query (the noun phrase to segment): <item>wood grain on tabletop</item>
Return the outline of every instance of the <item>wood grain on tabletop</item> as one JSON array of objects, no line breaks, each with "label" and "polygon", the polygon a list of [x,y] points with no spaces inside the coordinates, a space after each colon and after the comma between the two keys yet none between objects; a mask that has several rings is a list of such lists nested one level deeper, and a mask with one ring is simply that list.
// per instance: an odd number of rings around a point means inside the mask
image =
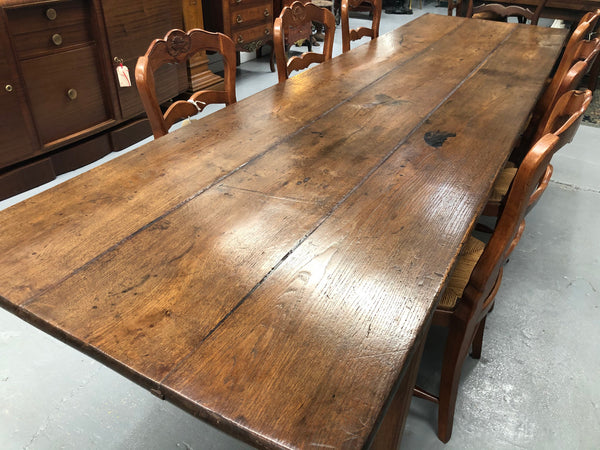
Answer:
[{"label": "wood grain on tabletop", "polygon": [[[0,293],[16,305],[32,297],[137,231],[201,192],[223,177],[237,170],[251,159],[277,147],[279,143],[364,87],[374,82],[381,74],[374,71],[370,62],[376,56],[365,48],[355,52],[353,57],[337,58],[339,64],[328,70],[314,71],[316,82],[309,82],[306,75],[300,74],[291,82],[262,91],[247,101],[242,101],[159,140],[122,156],[90,171],[83,177],[77,177],[12,207],[0,216],[0,226],[3,231],[0,247],[2,266],[0,277]],[[376,65],[381,71],[400,65],[448,32],[447,27],[433,27],[428,33],[421,29],[414,30],[409,26],[400,36],[384,38],[375,53],[385,61]],[[439,20],[438,15],[426,17],[433,26]],[[12,219],[13,214],[21,218],[17,226]]]},{"label": "wood grain on tabletop", "polygon": [[[514,76],[518,78],[533,71],[540,62],[550,71],[553,58],[532,58],[529,52],[500,51],[475,74],[404,144],[248,298],[190,357],[161,383],[168,396],[181,397],[188,403],[201,402],[207,411],[218,411],[221,419],[265,435],[294,437],[288,442],[279,443],[303,448],[315,444],[340,448],[346,445],[361,447],[366,436],[358,431],[372,428],[378,413],[400,372],[389,368],[402,368],[424,320],[442,288],[453,258],[486,199],[480,194],[489,190],[511,147],[506,141],[473,136],[472,129],[488,129],[489,133],[515,135],[519,123],[525,120],[545,77],[543,73],[530,78],[529,91],[505,78],[508,56],[519,68]],[[425,142],[424,134],[432,130],[448,130],[455,134],[437,149]],[[519,92],[526,101],[516,104],[505,100]],[[486,145],[484,152],[471,151]]]},{"label": "wood grain on tabletop", "polygon": [[[159,390],[170,401],[252,442],[267,446],[316,444],[355,448],[366,443],[385,406],[448,274],[459,249],[511,147],[554,62],[564,32],[538,34],[523,27],[430,15],[393,33],[261,93],[154,142],[0,214],[0,228],[6,231],[0,240],[0,302],[144,385]],[[475,33],[481,40],[456,52],[456,43],[469,41]]]},{"label": "wood grain on tabletop", "polygon": [[[53,288],[30,299],[23,306],[34,314],[46,317],[78,338],[117,358],[133,370],[158,381],[217,324],[264,275],[304,236],[314,230],[326,214],[339,202],[444,98],[454,89],[504,37],[503,33],[496,33],[492,43],[464,55],[460,71],[453,60],[437,61],[438,52],[447,53],[451,40],[440,40],[425,57],[371,86],[279,144],[266,158],[256,159],[221,182],[223,193],[209,191],[156,222],[127,241],[102,255]],[[190,310],[199,306],[180,299],[192,300],[200,285],[205,296],[202,317],[189,316]],[[226,187],[261,193],[281,199],[281,204],[267,203],[260,208],[261,196],[226,189]],[[256,226],[242,229],[258,233],[245,235],[246,243],[235,234],[242,223],[256,220]],[[423,79],[421,73],[436,62],[443,77]],[[217,238],[224,241],[229,237],[235,239],[234,244],[223,244],[229,253],[223,255],[223,248],[211,246]],[[137,339],[143,339],[143,355],[123,344],[128,341],[133,347]],[[157,291],[158,286],[176,285],[178,292]],[[217,272],[224,281],[204,286]],[[165,283],[169,280],[192,279],[190,283]],[[404,118],[398,122],[389,120],[390,114]],[[239,269],[246,266],[245,277],[240,277]],[[151,334],[140,322],[152,326]],[[85,296],[93,288],[95,297]],[[207,246],[202,245],[197,238],[204,238]],[[191,270],[199,263],[203,270]],[[178,267],[172,264],[173,257],[178,261]],[[254,265],[260,255],[260,264]]]}]

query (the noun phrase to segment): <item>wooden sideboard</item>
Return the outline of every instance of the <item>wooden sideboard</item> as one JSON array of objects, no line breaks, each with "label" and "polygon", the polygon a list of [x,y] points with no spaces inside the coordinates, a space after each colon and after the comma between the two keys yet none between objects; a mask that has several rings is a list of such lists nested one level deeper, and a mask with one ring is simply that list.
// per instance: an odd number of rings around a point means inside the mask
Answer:
[{"label": "wooden sideboard", "polygon": [[[0,200],[51,180],[57,175],[89,163],[112,151],[120,150],[151,134],[135,84],[134,71],[137,58],[144,53],[152,40],[163,36],[170,29],[183,27],[181,3],[161,0],[0,0]],[[157,87],[161,101],[166,101],[189,88],[185,67],[166,67],[157,73]],[[115,69],[121,62],[129,68],[132,87],[119,87]]]}]

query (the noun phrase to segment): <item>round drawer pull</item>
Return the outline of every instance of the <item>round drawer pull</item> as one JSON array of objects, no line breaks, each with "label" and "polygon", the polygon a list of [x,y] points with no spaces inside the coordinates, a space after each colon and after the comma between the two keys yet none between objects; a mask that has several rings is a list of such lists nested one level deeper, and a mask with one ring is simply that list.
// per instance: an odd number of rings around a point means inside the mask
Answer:
[{"label": "round drawer pull", "polygon": [[5,87],[5,90],[10,93],[11,92],[13,91],[13,86],[9,84],[8,83]]},{"label": "round drawer pull", "polygon": [[57,33],[52,36],[52,42],[57,46],[58,46],[62,45],[63,41],[63,39],[61,35]]},{"label": "round drawer pull", "polygon": [[244,20],[242,16],[240,15],[239,14],[236,18],[236,22],[239,24],[243,22]]},{"label": "round drawer pull", "polygon": [[243,44],[244,40],[242,36],[240,35],[238,35],[237,40],[237,42],[241,44],[242,42]]},{"label": "round drawer pull", "polygon": [[242,0],[236,0],[236,4],[237,2],[238,4],[242,2]]},{"label": "round drawer pull", "polygon": [[47,18],[47,19],[52,21],[56,19],[57,15],[56,10],[52,8],[48,8],[50,9],[47,9],[45,14]]},{"label": "round drawer pull", "polygon": [[265,9],[264,11],[264,15],[265,17],[269,17],[270,15],[270,13],[268,9]]},{"label": "round drawer pull", "polygon": [[67,91],[67,95],[70,100],[75,100],[76,98],[77,100],[78,94],[77,90],[72,88]]}]

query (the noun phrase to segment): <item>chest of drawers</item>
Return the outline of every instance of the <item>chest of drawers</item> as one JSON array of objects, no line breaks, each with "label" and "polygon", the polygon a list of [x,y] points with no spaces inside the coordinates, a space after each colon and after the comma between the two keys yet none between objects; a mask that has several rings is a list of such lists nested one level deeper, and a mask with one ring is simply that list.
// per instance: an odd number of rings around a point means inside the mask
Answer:
[{"label": "chest of drawers", "polygon": [[202,0],[205,29],[213,31],[221,32],[229,36],[235,44],[238,51],[250,52],[259,50],[263,45],[272,43],[274,16],[274,0]]}]

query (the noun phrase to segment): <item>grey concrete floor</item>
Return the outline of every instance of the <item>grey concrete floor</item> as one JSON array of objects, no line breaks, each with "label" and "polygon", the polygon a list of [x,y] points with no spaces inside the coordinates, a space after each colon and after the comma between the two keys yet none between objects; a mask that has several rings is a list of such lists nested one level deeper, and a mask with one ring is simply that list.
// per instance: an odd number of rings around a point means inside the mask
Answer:
[{"label": "grey concrete floor", "polygon": [[[600,215],[600,129],[582,125],[575,141],[554,157],[555,173],[551,185],[540,202],[528,217],[525,235],[505,268],[504,277],[494,310],[487,320],[482,359],[477,361],[468,358],[463,368],[453,436],[449,444],[443,445],[435,435],[437,408],[423,400],[413,399],[401,447],[405,449],[600,449],[600,294],[600,246],[598,238]],[[107,368],[39,331],[0,309],[0,449],[240,449],[248,447],[161,400]],[[271,74],[264,60],[248,62],[239,67],[237,84],[238,100],[277,82],[276,74]],[[443,348],[444,331],[434,330],[428,343],[419,378],[421,384],[436,389],[439,375],[439,356]],[[446,13],[431,0],[412,16],[383,16],[382,32],[388,31],[424,12]],[[2,209],[119,155],[110,155],[97,163],[63,176],[51,183],[0,203]],[[341,38],[337,30],[335,54],[341,53]]]}]

